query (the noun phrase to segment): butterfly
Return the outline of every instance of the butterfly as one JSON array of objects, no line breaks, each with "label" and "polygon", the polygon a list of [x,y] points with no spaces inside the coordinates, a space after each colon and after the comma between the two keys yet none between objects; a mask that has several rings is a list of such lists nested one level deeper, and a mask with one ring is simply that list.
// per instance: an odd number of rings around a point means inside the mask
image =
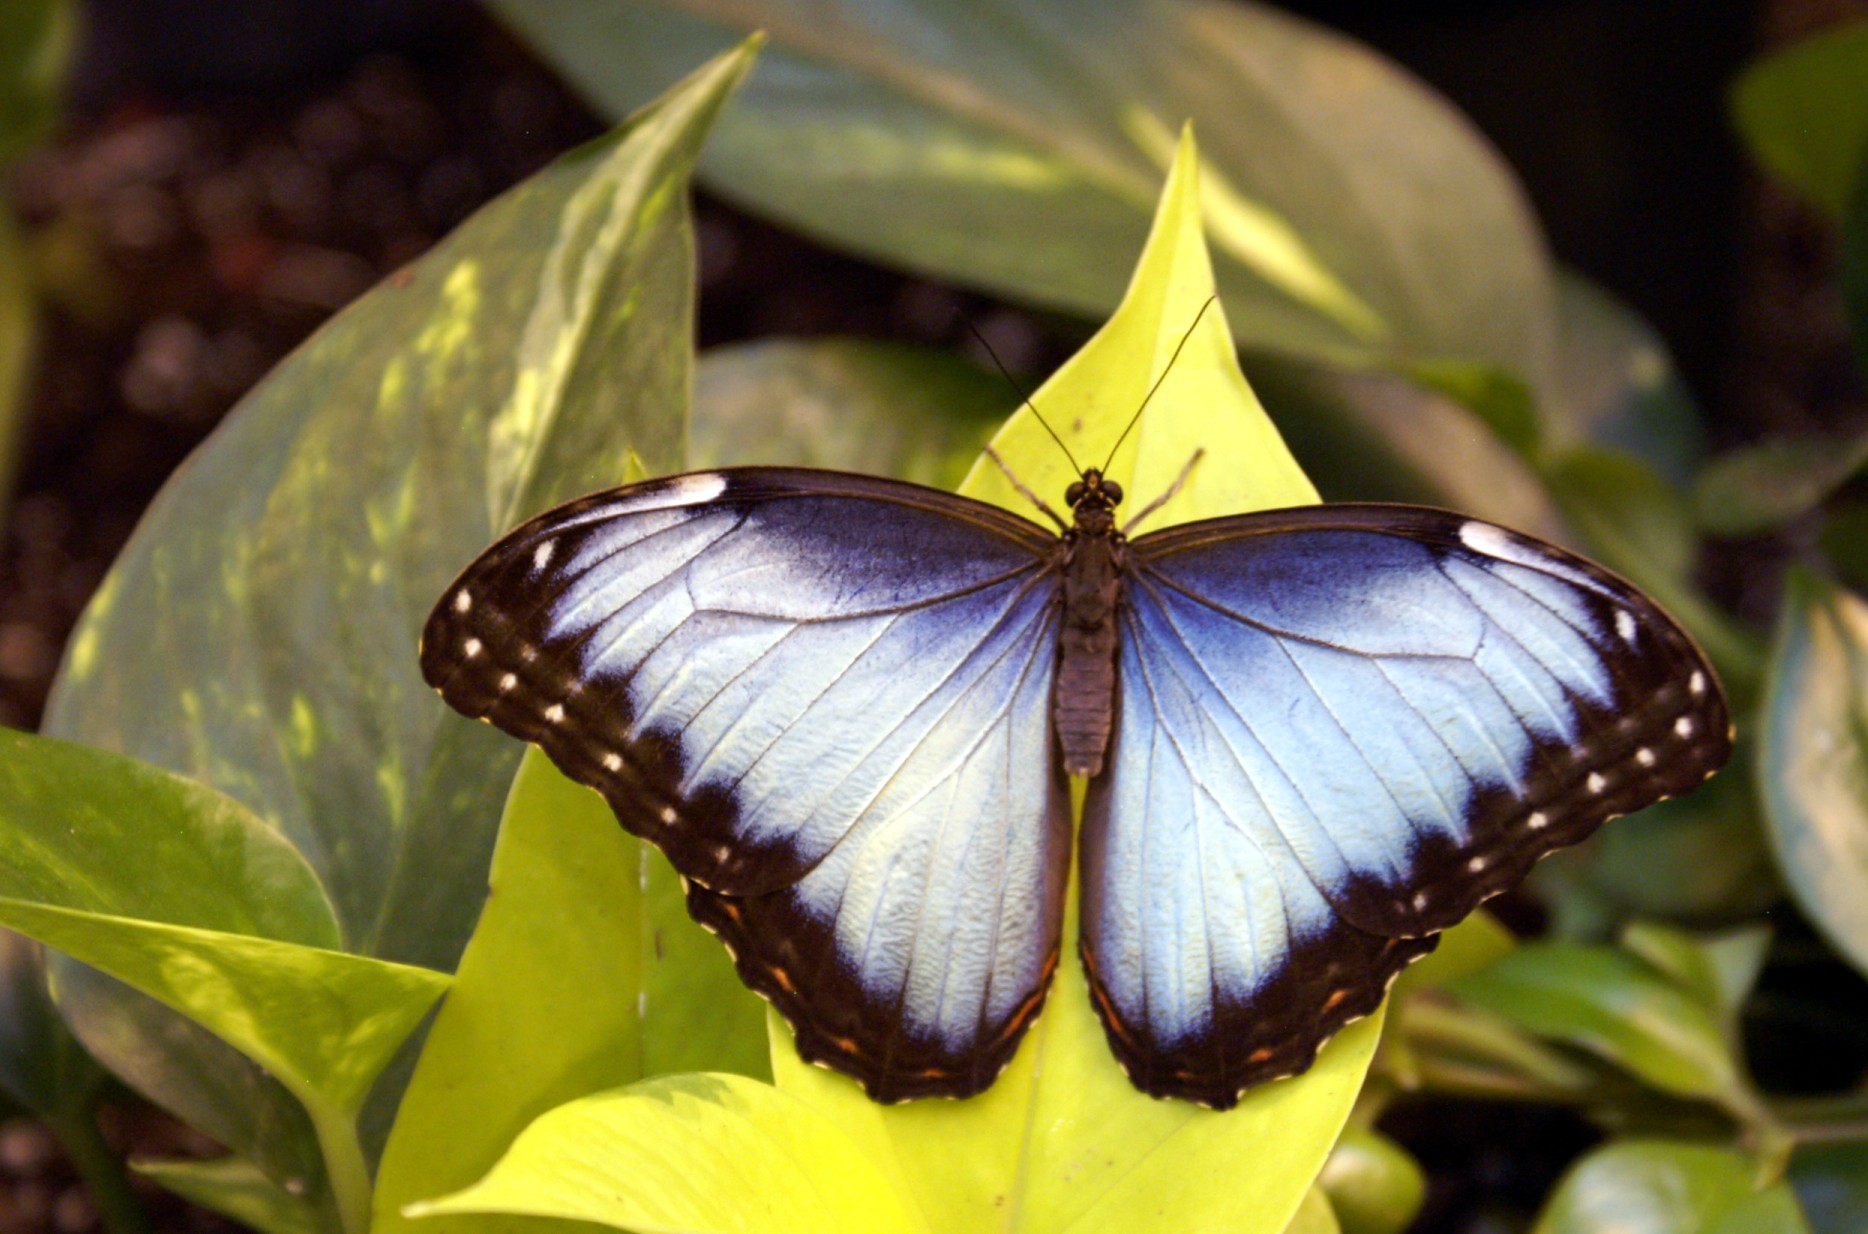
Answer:
[{"label": "butterfly", "polygon": [[1730,755],[1731,727],[1717,678],[1686,632],[1635,587],[1564,549],[1453,512],[1389,504],[1329,504],[1210,519],[1130,537],[1116,519],[1121,487],[1094,468],[1069,487],[1057,531],[999,508],[915,484],[822,470],[752,466],[671,476],[589,495],[533,519],[488,548],[442,595],[423,632],[421,668],[451,706],[541,747],[567,775],[602,792],[625,829],[657,845],[685,880],[690,914],[725,940],[744,981],[791,1023],[801,1055],[855,1077],[876,1100],[973,1095],[994,1081],[1039,1011],[1059,956],[1073,845],[1069,776],[1087,778],[1079,844],[1080,956],[1113,1053],[1143,1092],[1228,1108],[1251,1086],[1303,1071],[1340,1027],[1377,1009],[1395,975],[1483,901],[1516,884],[1536,860],[1617,816],[1697,786]]}]

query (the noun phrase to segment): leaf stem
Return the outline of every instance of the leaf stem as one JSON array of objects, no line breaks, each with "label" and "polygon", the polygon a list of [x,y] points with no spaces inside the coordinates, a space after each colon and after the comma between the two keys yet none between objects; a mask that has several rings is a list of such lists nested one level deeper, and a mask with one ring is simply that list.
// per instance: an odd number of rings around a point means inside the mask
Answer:
[{"label": "leaf stem", "polygon": [[353,1115],[334,1107],[314,1093],[299,1093],[299,1097],[310,1117],[325,1166],[328,1184],[344,1234],[369,1234],[372,1210],[372,1183]]},{"label": "leaf stem", "polygon": [[47,1124],[80,1177],[106,1231],[110,1234],[149,1234],[146,1216],[131,1187],[122,1161],[104,1140],[97,1126],[92,1108],[88,1103],[82,1108],[47,1116]]}]

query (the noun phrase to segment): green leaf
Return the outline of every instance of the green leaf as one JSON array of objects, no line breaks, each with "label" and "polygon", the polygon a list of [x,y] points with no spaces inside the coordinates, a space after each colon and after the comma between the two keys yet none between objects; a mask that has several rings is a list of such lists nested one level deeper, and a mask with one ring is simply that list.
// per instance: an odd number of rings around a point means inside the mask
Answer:
[{"label": "green leaf", "polygon": [[1742,1154],[1726,1148],[1662,1141],[1630,1140],[1615,1142],[1588,1155],[1564,1177],[1534,1229],[1533,1234],[1715,1234],[1810,1234],[1789,1184],[1756,1185],[1757,1168]]},{"label": "green leaf", "polygon": [[801,465],[891,476],[946,489],[957,485],[1018,395],[1003,379],[947,352],[853,339],[770,340],[715,349],[702,356],[696,375],[695,405],[689,423],[688,466],[698,469],[742,464]]},{"label": "green leaf", "polygon": [[1304,363],[1258,356],[1248,358],[1248,372],[1263,403],[1277,410],[1279,425],[1292,450],[1327,499],[1398,501],[1457,509],[1558,542],[1573,538],[1535,470],[1482,424],[1476,413],[1447,396],[1389,374],[1347,372]]},{"label": "green leaf", "polygon": [[1694,398],[1680,377],[1664,341],[1648,322],[1610,293],[1570,270],[1558,275],[1559,351],[1556,399],[1543,418],[1551,438],[1566,449],[1583,440],[1636,457],[1682,491],[1689,486],[1707,447]]},{"label": "green leaf", "polygon": [[1715,1100],[1735,1109],[1746,1107],[1746,1086],[1711,1010],[1669,979],[1634,956],[1616,948],[1556,942],[1541,942],[1523,945],[1488,968],[1450,983],[1449,990],[1460,998],[1543,1037],[1586,1049],[1620,1066],[1661,1091],[1680,1096]]},{"label": "green leaf", "polygon": [[[48,713],[48,729],[184,771],[231,794],[276,825],[314,864],[335,902],[346,950],[437,968],[452,968],[480,907],[500,801],[523,747],[446,709],[419,678],[415,648],[422,619],[449,579],[499,532],[555,502],[620,479],[632,450],[655,472],[678,467],[689,378],[693,266],[685,183],[700,140],[752,56],[745,48],[705,68],[679,91],[611,135],[571,154],[487,206],[428,254],[340,313],[250,395],[159,497],[78,628]],[[148,1070],[125,1077],[198,1125],[227,1116],[208,1107],[224,1093],[182,1083],[204,1069],[165,1053],[166,1036],[147,1050]]]},{"label": "green leaf", "polygon": [[632,1231],[681,1231],[685,1234],[899,1234],[929,1230],[901,1205],[900,1197],[861,1144],[801,1101],[744,1076],[695,1074],[654,1080],[559,1106],[528,1127],[485,1180],[455,1195],[408,1207],[410,1216],[493,1212],[583,1220]]},{"label": "green leaf", "polygon": [[1426,1196],[1426,1177],[1417,1162],[1394,1141],[1373,1131],[1351,1128],[1346,1130],[1334,1149],[1319,1180],[1344,1234],[1402,1234],[1417,1217]]},{"label": "green leaf", "polygon": [[0,923],[79,960],[186,1014],[262,1065],[304,1101],[354,1116],[378,1073],[448,985],[448,977],[433,971],[275,940],[0,898]]},{"label": "green leaf", "polygon": [[[77,7],[68,0],[12,0],[0,9],[0,172],[6,171],[19,155],[46,137],[56,117],[77,33]],[[19,267],[0,263],[0,271],[17,271]]]},{"label": "green leaf", "polygon": [[[599,795],[564,778],[539,751],[529,751],[509,797],[491,872],[491,895],[401,1105],[378,1174],[372,1230],[384,1234],[402,1227],[404,1204],[465,1187],[485,1175],[525,1126],[554,1106],[662,1071],[732,1069],[767,1075],[762,1004],[739,983],[722,948],[686,916],[679,878],[652,847],[624,832]],[[477,1222],[454,1218],[428,1226],[473,1228]]]},{"label": "green leaf", "polygon": [[1772,937],[1767,926],[1754,926],[1703,937],[1654,923],[1633,923],[1622,933],[1622,946],[1684,987],[1719,1017],[1730,1041],[1736,1041],[1739,1013],[1762,970]]},{"label": "green leaf", "polygon": [[221,1214],[263,1234],[321,1234],[320,1214],[307,1200],[284,1189],[251,1164],[234,1156],[207,1161],[187,1160],[148,1160],[135,1163],[136,1172],[192,1203]]},{"label": "green leaf", "polygon": [[1819,507],[1868,464],[1868,432],[1845,438],[1774,438],[1730,451],[1713,460],[1697,481],[1693,494],[1694,513],[1699,525],[1711,534],[1732,537],[1774,532]]},{"label": "green leaf", "polygon": [[1806,1214],[1813,1234],[1858,1234],[1868,1227],[1868,1143],[1813,1144],[1799,1149],[1790,1162],[1788,1177]]},{"label": "green leaf", "polygon": [[677,66],[758,28],[772,36],[768,66],[723,123],[702,164],[707,180],[724,195],[819,239],[910,270],[1033,303],[1101,317],[1118,302],[1182,121],[1191,118],[1206,135],[1203,202],[1232,328],[1247,346],[1337,362],[1386,365],[1449,359],[1493,365],[1541,391],[1554,356],[1553,296],[1544,248],[1519,188],[1469,124],[1413,78],[1342,36],[1260,5],[1199,0],[1002,0],[958,6],[922,0],[887,7],[780,0],[679,0],[674,5],[587,4],[574,0],[498,0],[495,7],[600,106],[617,115],[672,78]]},{"label": "green leaf", "polygon": [[1753,155],[1774,175],[1838,218],[1846,212],[1868,155],[1868,20],[1841,24],[1752,64],[1734,85],[1733,106],[1737,127]]},{"label": "green leaf", "polygon": [[1868,601],[1799,570],[1790,577],[1767,683],[1757,774],[1770,840],[1790,892],[1804,912],[1855,967],[1868,972]]},{"label": "green leaf", "polygon": [[66,742],[0,730],[0,897],[154,922],[256,936],[315,947],[335,947],[339,932],[322,889],[303,857],[242,805],[203,785],[128,758]]}]

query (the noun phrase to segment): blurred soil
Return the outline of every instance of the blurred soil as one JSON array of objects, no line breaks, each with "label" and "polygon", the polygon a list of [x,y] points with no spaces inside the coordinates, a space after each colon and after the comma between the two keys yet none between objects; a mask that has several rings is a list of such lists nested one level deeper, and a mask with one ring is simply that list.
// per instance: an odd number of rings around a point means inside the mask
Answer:
[{"label": "blurred soil", "polygon": [[[263,64],[182,89],[109,63],[87,65],[66,132],[22,167],[9,188],[50,305],[12,503],[0,542],[0,725],[35,727],[69,630],[159,486],[244,392],[334,310],[419,253],[485,201],[603,126],[513,40],[466,5],[416,7],[424,16],[383,43],[295,76]],[[1863,415],[1859,377],[1850,367],[1834,276],[1833,235],[1806,208],[1731,166],[1733,235],[1718,239],[1739,295],[1680,309],[1681,333],[1697,336],[1687,367],[1708,400],[1721,444],[1768,431],[1830,429]],[[1041,372],[1068,352],[1067,327],[829,253],[704,198],[699,205],[703,345],[769,334],[850,333],[966,347],[970,321],[1014,369]],[[1466,1106],[1405,1112],[1390,1121],[1434,1174],[1424,1232],[1509,1230],[1531,1210],[1591,1133],[1563,1113]],[[89,1234],[97,1219],[49,1134],[28,1119],[0,1120],[0,1234]],[[203,1155],[213,1149],[194,1133],[125,1098],[105,1110],[106,1131],[115,1146],[139,1156]],[[1746,42],[1771,46],[1868,8],[1868,0],[1776,0]],[[1667,324],[1672,293],[1627,286],[1589,260],[1608,251],[1560,212],[1551,225],[1560,250]],[[107,62],[161,6],[98,2],[93,42]],[[235,1227],[139,1184],[158,1229],[216,1231]],[[1767,600],[1745,592],[1754,567],[1739,548],[1714,581],[1755,612]],[[1356,25],[1357,6],[1317,4],[1317,14],[1382,43],[1383,16]],[[1427,67],[1420,70],[1469,108],[1476,105]],[[1492,130],[1516,161],[1511,134]]]}]

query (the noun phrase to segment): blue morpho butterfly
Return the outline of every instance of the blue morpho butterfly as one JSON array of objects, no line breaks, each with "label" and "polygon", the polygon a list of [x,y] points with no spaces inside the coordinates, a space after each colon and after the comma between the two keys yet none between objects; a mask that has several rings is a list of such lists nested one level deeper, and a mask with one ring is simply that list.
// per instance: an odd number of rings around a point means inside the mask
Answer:
[{"label": "blue morpho butterfly", "polygon": [[1728,758],[1732,734],[1718,681],[1685,631],[1627,582],[1558,547],[1454,513],[1394,504],[1329,504],[1193,522],[1130,539],[1114,519],[1121,488],[1092,468],[1067,490],[1060,534],[993,506],[914,484],[822,470],[749,466],[656,479],[586,496],[531,520],[488,549],[446,590],[423,631],[422,671],[453,707],[541,746],[566,774],[602,792],[626,829],[658,845],[686,881],[690,913],[727,943],[743,980],[786,1015],[802,1055],[853,1076],[878,1100],[976,1094],[998,1075],[1041,1006],[1058,957],[1072,842],[1067,775],[1089,777],[1081,834],[1081,955],[1112,1049],[1139,1089],[1225,1108],[1252,1085],[1304,1071],[1334,1032],[1377,1008],[1396,973],[1481,902],[1516,884],[1536,860],[1619,815],[1696,786]]}]

